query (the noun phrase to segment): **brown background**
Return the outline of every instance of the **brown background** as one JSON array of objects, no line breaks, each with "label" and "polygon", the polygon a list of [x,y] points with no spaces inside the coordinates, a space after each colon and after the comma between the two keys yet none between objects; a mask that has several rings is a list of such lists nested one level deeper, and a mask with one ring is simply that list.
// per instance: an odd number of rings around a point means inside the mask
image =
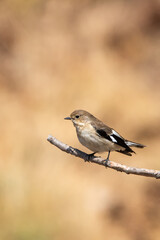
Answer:
[{"label": "brown background", "polygon": [[63,0],[59,1],[39,0],[6,0],[0,2],[0,130],[1,134],[0,155],[0,239],[5,240],[65,240],[95,240],[99,239],[124,240],[160,240],[160,181],[143,177],[127,175],[110,170],[94,164],[85,163],[79,159],[72,157],[52,146],[46,140],[48,134],[52,134],[60,140],[89,153],[77,140],[75,130],[71,123],[62,119],[67,116],[75,109],[86,109],[127,138],[148,145],[144,150],[137,149],[137,154],[132,157],[124,156],[117,153],[111,153],[111,160],[131,166],[160,169],[160,78],[160,1],[152,0],[109,1],[99,0]]}]

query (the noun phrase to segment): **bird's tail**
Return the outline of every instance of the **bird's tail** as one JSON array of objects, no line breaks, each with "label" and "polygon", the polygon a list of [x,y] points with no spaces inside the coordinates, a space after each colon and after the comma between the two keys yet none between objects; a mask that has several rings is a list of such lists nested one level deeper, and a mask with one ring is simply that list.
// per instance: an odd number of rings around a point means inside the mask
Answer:
[{"label": "bird's tail", "polygon": [[141,148],[147,147],[145,145],[138,143],[133,142],[131,141],[125,140],[126,145],[130,147],[134,147]]}]

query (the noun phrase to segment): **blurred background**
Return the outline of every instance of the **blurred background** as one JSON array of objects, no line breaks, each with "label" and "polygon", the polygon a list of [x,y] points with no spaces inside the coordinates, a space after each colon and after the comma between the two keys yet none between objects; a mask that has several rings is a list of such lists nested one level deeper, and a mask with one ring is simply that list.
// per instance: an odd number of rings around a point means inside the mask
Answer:
[{"label": "blurred background", "polygon": [[84,162],[61,151],[47,142],[47,135],[51,134],[66,143],[89,153],[78,141],[75,130],[71,122],[63,120],[75,109],[83,109],[89,111],[128,139],[147,145],[145,149],[136,149],[137,154],[130,157],[115,153],[111,153],[111,160],[131,166],[155,169],[160,169],[160,154],[159,150],[160,132],[160,0],[111,0],[59,0],[1,0],[0,5],[0,129],[1,134],[0,155],[0,240],[60,240],[64,239],[89,240],[105,239],[118,240],[160,240],[160,181],[150,178],[123,174],[94,164]]}]

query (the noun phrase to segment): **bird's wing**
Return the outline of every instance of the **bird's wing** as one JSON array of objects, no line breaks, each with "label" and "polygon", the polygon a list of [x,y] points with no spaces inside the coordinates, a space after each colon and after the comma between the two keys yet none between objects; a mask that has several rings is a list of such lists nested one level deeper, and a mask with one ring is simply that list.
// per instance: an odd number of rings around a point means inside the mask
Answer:
[{"label": "bird's wing", "polygon": [[125,139],[121,136],[113,129],[107,126],[101,122],[97,123],[99,124],[95,124],[93,123],[92,125],[95,129],[98,135],[112,142],[113,143],[118,145],[122,147],[127,151],[130,152],[134,152],[130,147],[129,148],[125,142]]}]

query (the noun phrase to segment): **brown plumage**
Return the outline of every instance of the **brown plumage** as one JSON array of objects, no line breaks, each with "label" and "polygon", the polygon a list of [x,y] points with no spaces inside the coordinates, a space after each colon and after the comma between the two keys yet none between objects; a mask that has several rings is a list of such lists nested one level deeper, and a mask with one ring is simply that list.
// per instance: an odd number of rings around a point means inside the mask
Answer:
[{"label": "brown plumage", "polygon": [[145,147],[144,145],[130,141],[129,141],[125,139],[117,132],[112,128],[111,128],[106,125],[101,121],[88,112],[83,110],[75,110],[75,111],[71,113],[70,117],[64,119],[67,119],[72,120],[73,123],[76,128],[77,135],[79,140],[81,144],[90,149],[91,151],[96,152],[109,152],[107,160],[109,157],[110,151],[116,151],[127,155],[132,156],[132,153],[136,153],[130,148],[133,147],[137,147],[141,148]]}]

